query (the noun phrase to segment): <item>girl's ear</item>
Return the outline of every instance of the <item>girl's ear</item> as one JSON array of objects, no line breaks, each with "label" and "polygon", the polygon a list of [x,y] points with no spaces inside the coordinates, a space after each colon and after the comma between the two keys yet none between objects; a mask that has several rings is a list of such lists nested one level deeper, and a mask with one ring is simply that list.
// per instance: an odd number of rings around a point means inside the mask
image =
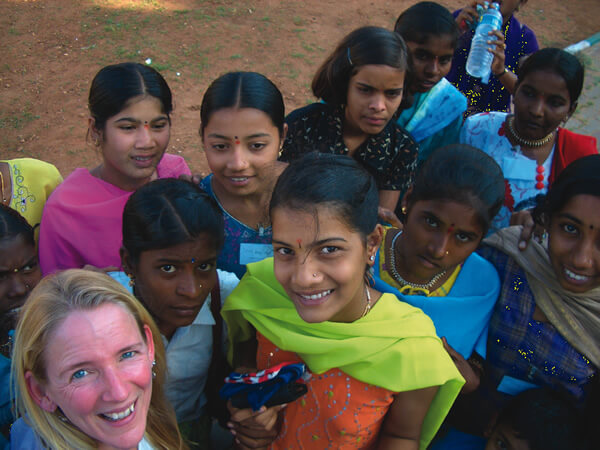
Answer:
[{"label": "girl's ear", "polygon": [[88,131],[94,143],[94,145],[98,146],[102,139],[102,132],[97,128],[95,123],[95,119],[89,116],[88,121]]},{"label": "girl's ear", "polygon": [[129,253],[127,249],[123,247],[121,247],[119,251],[121,259],[121,263],[124,270],[127,275],[132,275],[134,272],[134,267]]},{"label": "girl's ear", "polygon": [[566,117],[563,122],[565,124],[571,117],[575,111],[578,105],[578,102],[576,101],[574,102],[572,102],[568,113]]},{"label": "girl's ear", "polygon": [[[383,238],[384,230],[382,224],[377,224],[374,230],[367,237],[367,251],[368,265],[372,266],[375,255],[382,242]],[[373,259],[370,258],[373,257]]]},{"label": "girl's ear", "polygon": [[284,123],[283,127],[283,131],[280,138],[280,147],[282,147],[284,142],[287,135],[288,129],[288,124],[286,123]]},{"label": "girl's ear", "polygon": [[406,215],[405,211],[407,210],[413,191],[413,186],[411,185],[407,190],[402,199],[400,204],[402,213]]},{"label": "girl's ear", "polygon": [[28,392],[31,397],[37,405],[45,411],[52,413],[56,410],[57,404],[53,402],[47,394],[45,389],[36,379],[31,371],[27,371],[25,374],[25,378]]}]

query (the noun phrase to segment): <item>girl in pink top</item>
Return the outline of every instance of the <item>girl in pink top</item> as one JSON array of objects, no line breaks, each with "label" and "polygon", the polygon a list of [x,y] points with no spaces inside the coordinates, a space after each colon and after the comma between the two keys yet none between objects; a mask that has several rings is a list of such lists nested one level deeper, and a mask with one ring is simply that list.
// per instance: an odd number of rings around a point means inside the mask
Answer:
[{"label": "girl in pink top", "polygon": [[101,152],[102,160],[100,165],[91,170],[78,168],[55,190],[45,206],[41,224],[39,252],[42,271],[47,274],[60,269],[78,268],[88,265],[104,268],[120,266],[119,250],[121,243],[122,214],[125,203],[133,191],[153,179],[174,177],[191,172],[182,157],[165,154],[170,135],[170,114],[172,110],[172,94],[164,78],[151,67],[135,63],[124,63],[105,67],[99,71],[92,82],[89,95],[89,107],[90,113],[88,135]]}]

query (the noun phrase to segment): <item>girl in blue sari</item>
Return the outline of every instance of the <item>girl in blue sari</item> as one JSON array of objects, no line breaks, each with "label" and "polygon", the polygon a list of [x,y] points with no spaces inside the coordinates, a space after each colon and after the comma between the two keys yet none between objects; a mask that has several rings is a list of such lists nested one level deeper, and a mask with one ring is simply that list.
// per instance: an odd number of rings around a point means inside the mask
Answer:
[{"label": "girl in blue sari", "polygon": [[453,144],[458,142],[459,134],[463,121],[463,114],[467,108],[467,98],[445,78],[450,70],[460,31],[452,15],[444,6],[434,2],[420,2],[407,9],[398,17],[394,30],[405,40],[409,54],[410,64],[406,82],[405,95],[397,121],[398,125],[404,127],[419,144],[418,161],[420,165],[436,148]]},{"label": "girl in blue sari", "polygon": [[500,285],[498,274],[492,265],[473,252],[486,234],[488,227],[503,202],[504,184],[501,170],[494,160],[478,149],[463,144],[436,149],[420,170],[414,185],[402,200],[403,229],[387,229],[375,262],[374,271],[376,289],[396,294],[400,299],[423,310],[433,320],[438,336],[442,337],[447,349],[467,383],[462,392],[470,392],[478,386],[482,358],[485,354],[488,321],[499,293]]}]

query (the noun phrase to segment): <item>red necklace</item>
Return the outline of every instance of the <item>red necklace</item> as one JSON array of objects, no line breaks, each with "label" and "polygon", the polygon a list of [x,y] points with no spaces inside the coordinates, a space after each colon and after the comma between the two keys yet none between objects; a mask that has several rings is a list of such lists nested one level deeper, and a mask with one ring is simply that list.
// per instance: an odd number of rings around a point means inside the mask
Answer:
[{"label": "red necklace", "polygon": [[543,182],[545,178],[544,174],[545,170],[543,165],[537,165],[536,172],[536,176],[535,178],[537,182],[535,186],[537,190],[543,190],[545,186],[544,182]]}]

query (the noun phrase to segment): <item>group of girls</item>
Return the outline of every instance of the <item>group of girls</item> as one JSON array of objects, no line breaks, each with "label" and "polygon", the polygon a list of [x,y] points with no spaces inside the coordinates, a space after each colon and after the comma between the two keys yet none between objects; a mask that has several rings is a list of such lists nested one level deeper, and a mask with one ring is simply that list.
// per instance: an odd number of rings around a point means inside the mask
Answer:
[{"label": "group of girls", "polygon": [[[463,121],[468,101],[446,78],[468,33],[460,30],[478,2],[454,15],[434,2],[420,2],[400,14],[394,31],[362,26],[345,37],[317,71],[311,88],[319,101],[285,115],[283,97],[273,82],[256,72],[232,72],[215,79],[206,90],[200,110],[200,134],[211,175],[196,181],[182,158],[165,153],[169,141],[173,100],[165,79],[152,68],[131,62],[108,66],[99,71],[90,87],[88,140],[99,149],[103,162],[93,170],[77,169],[63,181],[52,166],[39,165],[51,176],[26,176],[26,161],[0,161],[3,203],[0,207],[0,354],[1,427],[13,422],[8,393],[11,348],[20,419],[12,434],[14,448],[91,445],[114,448],[111,427],[130,419],[117,413],[98,430],[87,426],[75,395],[47,402],[53,380],[43,362],[57,353],[55,336],[69,353],[70,340],[54,330],[37,335],[36,355],[24,354],[31,330],[18,311],[41,322],[51,309],[33,312],[55,287],[90,282],[143,304],[144,317],[128,306],[141,325],[142,339],[157,348],[158,396],[164,395],[173,412],[161,408],[166,426],[147,431],[138,448],[157,448],[169,441],[174,448],[236,445],[240,448],[467,448],[484,448],[486,430],[514,395],[542,386],[569,394],[577,409],[584,409],[595,389],[600,355],[599,317],[600,243],[600,161],[595,140],[558,127],[574,112],[583,84],[583,68],[576,58],[558,49],[543,49],[503,72],[508,31],[520,26],[512,14],[521,2],[501,2],[506,31],[496,34],[493,71],[514,98],[514,113],[482,113]],[[266,370],[288,362],[303,362],[311,374],[306,395],[288,404],[252,410],[227,406],[215,395],[229,369]],[[75,374],[63,389],[76,389],[94,368],[57,359],[51,370],[68,370]],[[70,316],[53,316],[53,326],[68,336]],[[85,440],[62,436],[65,423],[87,436]],[[524,242],[535,225],[543,232],[543,242]],[[61,270],[82,267],[101,272],[88,277]],[[171,440],[163,438],[173,416],[179,426]],[[213,417],[232,432],[215,440],[221,429]],[[156,417],[149,413],[147,427],[158,427]],[[35,235],[40,218],[39,263]],[[100,307],[103,321],[110,307]]]}]

